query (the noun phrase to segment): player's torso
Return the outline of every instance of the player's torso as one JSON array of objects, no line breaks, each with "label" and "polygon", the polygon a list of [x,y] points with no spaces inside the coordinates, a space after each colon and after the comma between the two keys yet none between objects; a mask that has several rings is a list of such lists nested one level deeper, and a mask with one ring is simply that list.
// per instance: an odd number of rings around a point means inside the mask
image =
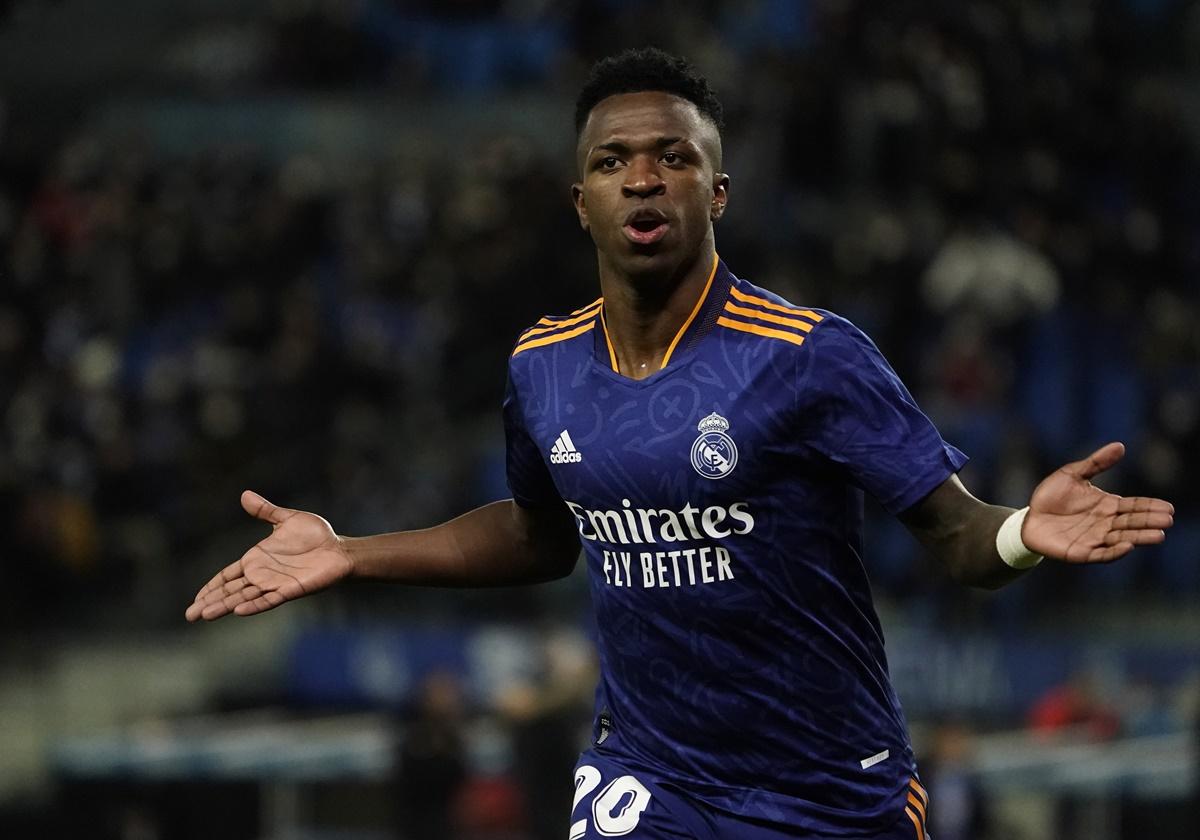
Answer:
[{"label": "player's torso", "polygon": [[[576,518],[591,581],[603,675],[599,700],[606,730],[597,735],[624,754],[677,771],[695,784],[720,786],[733,779],[749,787],[781,785],[800,798],[819,795],[805,787],[885,749],[907,761],[904,731],[884,670],[882,646],[857,552],[861,497],[804,443],[796,396],[796,365],[807,333],[824,316],[807,309],[784,314],[734,296],[742,285],[730,278],[689,340],[666,368],[640,381],[614,372],[605,352],[602,324],[523,354],[518,386],[526,430],[543,456],[556,490]],[[587,327],[583,321],[547,334],[551,337]]]}]

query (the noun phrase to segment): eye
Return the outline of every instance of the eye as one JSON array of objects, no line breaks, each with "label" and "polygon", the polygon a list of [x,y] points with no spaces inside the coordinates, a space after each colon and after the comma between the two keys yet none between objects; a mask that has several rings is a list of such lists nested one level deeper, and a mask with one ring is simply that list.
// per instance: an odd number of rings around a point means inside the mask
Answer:
[{"label": "eye", "polygon": [[619,163],[619,159],[614,156],[609,156],[602,158],[597,162],[597,166],[599,169],[608,170],[615,169]]},{"label": "eye", "polygon": [[663,153],[662,160],[666,165],[674,165],[685,162],[683,156],[676,152],[669,152]]}]

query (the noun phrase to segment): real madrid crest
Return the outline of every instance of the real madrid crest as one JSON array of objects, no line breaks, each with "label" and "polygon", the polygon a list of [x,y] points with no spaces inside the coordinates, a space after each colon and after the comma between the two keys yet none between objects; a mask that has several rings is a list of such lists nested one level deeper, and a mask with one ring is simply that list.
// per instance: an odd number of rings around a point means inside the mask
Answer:
[{"label": "real madrid crest", "polygon": [[720,479],[730,474],[736,465],[738,456],[737,448],[731,437],[726,433],[730,426],[727,420],[714,412],[701,420],[698,425],[699,434],[691,449],[691,460],[694,467],[701,476],[711,479]]}]

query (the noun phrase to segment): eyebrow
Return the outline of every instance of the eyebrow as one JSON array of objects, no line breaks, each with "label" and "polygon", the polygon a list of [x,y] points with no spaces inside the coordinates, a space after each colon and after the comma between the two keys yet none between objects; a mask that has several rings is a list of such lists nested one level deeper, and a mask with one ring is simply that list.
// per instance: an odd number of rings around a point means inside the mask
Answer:
[{"label": "eyebrow", "polygon": [[[589,157],[598,151],[611,151],[623,154],[631,152],[631,147],[626,143],[619,140],[613,140],[608,142],[594,146],[588,153]],[[664,136],[656,139],[652,145],[655,148],[662,148],[682,142],[698,148],[695,142],[680,136],[674,136],[668,137]]]}]

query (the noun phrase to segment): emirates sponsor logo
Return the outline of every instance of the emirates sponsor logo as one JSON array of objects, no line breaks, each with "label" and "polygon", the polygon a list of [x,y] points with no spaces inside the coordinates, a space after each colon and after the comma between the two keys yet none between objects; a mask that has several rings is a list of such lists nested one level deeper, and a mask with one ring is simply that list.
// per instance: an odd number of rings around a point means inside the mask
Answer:
[{"label": "emirates sponsor logo", "polygon": [[754,529],[755,521],[747,502],[740,501],[727,506],[717,505],[701,508],[688,504],[678,510],[634,508],[629,499],[622,499],[620,510],[590,510],[572,501],[565,501],[576,519],[582,539],[620,545],[678,543],[748,534]]}]

